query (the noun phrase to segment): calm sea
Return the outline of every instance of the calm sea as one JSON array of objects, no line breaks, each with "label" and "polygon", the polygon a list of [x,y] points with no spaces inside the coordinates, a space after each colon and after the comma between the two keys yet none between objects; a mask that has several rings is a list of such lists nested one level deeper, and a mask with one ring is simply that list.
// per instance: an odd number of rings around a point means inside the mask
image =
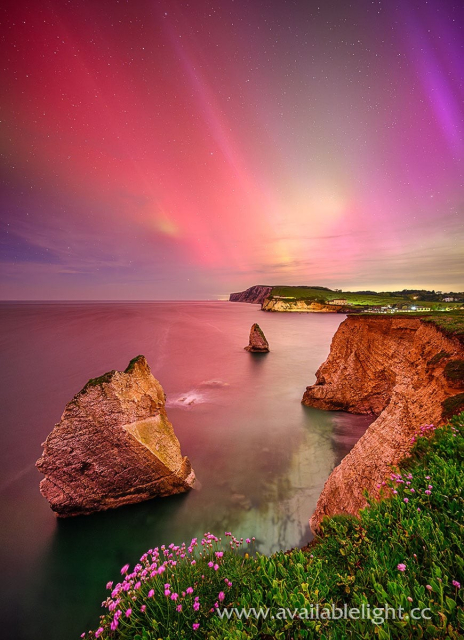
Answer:
[{"label": "calm sea", "polygon": [[[207,531],[220,534],[229,529],[237,536],[256,536],[260,552],[269,553],[303,544],[311,540],[308,521],[327,476],[360,437],[370,422],[369,418],[306,408],[300,403],[305,387],[315,381],[315,371],[328,355],[331,339],[344,316],[333,314],[285,314],[261,312],[258,305],[221,302],[162,302],[154,303],[5,303],[1,305],[1,335],[0,402],[2,444],[0,448],[0,541],[2,598],[1,637],[7,640],[71,640],[96,625],[102,600],[106,597],[105,582],[118,578],[120,567],[127,562],[134,564],[146,549],[159,545],[186,541]],[[65,405],[89,379],[112,369],[124,369],[137,354],[144,354],[167,395],[168,414],[181,444],[183,454],[189,456],[202,488],[185,495],[155,500],[91,516],[57,521],[38,490],[41,476],[33,465],[41,453],[41,444],[59,419]],[[270,354],[250,354],[244,350],[252,322],[259,322],[271,346]]]}]

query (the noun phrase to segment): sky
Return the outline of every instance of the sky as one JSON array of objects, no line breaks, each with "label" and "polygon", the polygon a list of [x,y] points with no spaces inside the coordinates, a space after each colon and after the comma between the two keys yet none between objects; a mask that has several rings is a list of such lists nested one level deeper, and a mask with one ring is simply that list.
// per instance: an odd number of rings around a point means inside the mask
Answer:
[{"label": "sky", "polygon": [[0,299],[92,300],[217,299],[255,284],[308,284],[349,290],[423,288],[457,292],[464,290],[463,131],[464,83],[463,47],[464,7],[454,0],[97,0],[8,0],[0,10],[1,56],[1,264]]}]

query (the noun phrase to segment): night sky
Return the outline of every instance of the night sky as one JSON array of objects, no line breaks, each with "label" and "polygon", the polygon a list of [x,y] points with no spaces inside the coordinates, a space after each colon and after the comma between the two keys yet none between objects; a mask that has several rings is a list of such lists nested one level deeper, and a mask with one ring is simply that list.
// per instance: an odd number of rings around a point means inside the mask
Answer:
[{"label": "night sky", "polygon": [[463,289],[464,216],[463,211],[463,4],[450,0],[306,0],[166,0],[108,0],[14,1],[1,8],[1,33],[2,266],[1,299],[214,299],[255,284],[311,284],[348,289],[436,288],[445,291]]}]

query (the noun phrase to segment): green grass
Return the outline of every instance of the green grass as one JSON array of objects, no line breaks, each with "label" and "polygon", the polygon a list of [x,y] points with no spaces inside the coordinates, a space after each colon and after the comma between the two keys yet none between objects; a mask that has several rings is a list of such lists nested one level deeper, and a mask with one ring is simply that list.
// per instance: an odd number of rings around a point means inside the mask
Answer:
[{"label": "green grass", "polygon": [[[227,536],[234,550],[228,549],[221,558],[215,555],[223,543],[213,536],[206,536],[201,556],[195,548],[176,547],[146,553],[131,574],[127,571],[105,606],[114,608],[102,617],[98,637],[141,640],[205,638],[212,640],[290,640],[319,638],[323,640],[368,639],[462,638],[464,633],[463,593],[464,573],[463,528],[464,506],[462,465],[464,461],[464,413],[442,428],[424,427],[414,440],[412,456],[404,461],[382,489],[382,500],[371,502],[359,517],[337,516],[323,520],[321,537],[307,548],[278,553],[270,557],[244,553],[243,544]],[[317,604],[321,607],[382,607],[403,608],[408,617],[377,624],[371,619],[303,619],[302,612]],[[215,603],[232,611],[233,607],[271,611],[266,619],[242,618],[221,619],[215,612]],[[158,552],[157,566],[164,560],[165,571],[152,577],[146,572]],[[412,620],[412,611],[415,607],[426,610],[429,619]],[[116,628],[112,632],[109,628],[116,611],[121,611]],[[283,608],[301,617],[281,619]],[[169,552],[176,559],[175,567],[169,557]],[[163,593],[168,583],[169,595]],[[181,603],[183,611],[175,611]]]},{"label": "green grass", "polygon": [[457,338],[460,342],[464,344],[464,312],[460,311],[455,311],[437,315],[423,316],[424,321],[431,322],[437,326],[445,335]]}]

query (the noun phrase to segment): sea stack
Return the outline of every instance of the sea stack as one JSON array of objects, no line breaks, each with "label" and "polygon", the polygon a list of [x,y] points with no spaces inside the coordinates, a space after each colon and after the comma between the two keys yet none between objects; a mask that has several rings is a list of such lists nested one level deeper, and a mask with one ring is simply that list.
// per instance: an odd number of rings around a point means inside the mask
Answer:
[{"label": "sea stack", "polygon": [[152,374],[144,356],[138,356],[131,361],[124,372],[112,371],[88,381],[84,387],[66,406],[60,421],[54,428],[43,445],[43,455],[35,465],[45,477],[40,484],[40,490],[57,516],[64,517],[91,513],[160,496],[167,496],[187,491],[194,485],[195,477],[189,459],[181,455],[180,445],[165,411],[165,395],[162,387]]},{"label": "sea stack", "polygon": [[257,323],[254,323],[251,328],[250,332],[249,341],[249,345],[245,347],[246,351],[261,353],[269,352],[269,345],[267,340],[262,330]]}]

